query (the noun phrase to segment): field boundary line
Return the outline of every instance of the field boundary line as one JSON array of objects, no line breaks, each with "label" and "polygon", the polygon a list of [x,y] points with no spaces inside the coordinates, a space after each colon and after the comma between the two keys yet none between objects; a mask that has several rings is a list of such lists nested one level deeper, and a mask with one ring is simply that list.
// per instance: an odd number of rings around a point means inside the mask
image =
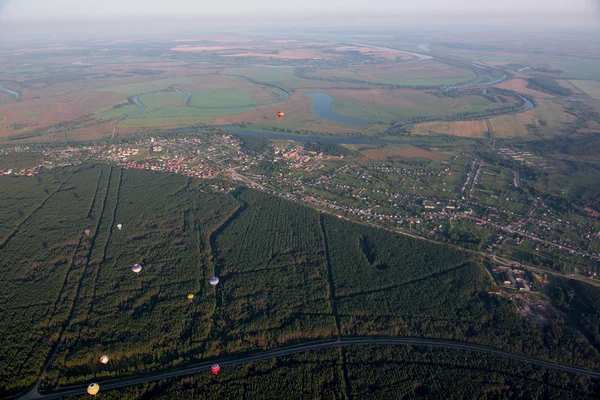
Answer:
[{"label": "field boundary line", "polygon": [[429,275],[427,275],[422,277],[391,285],[372,290],[365,291],[361,292],[355,292],[338,296],[340,299],[351,298],[356,296],[372,294],[376,293],[385,292],[389,290],[421,282],[452,272],[468,267],[471,264],[467,262]]},{"label": "field boundary line", "polygon": [[112,176],[113,167],[110,167],[110,173],[107,181],[104,199],[94,234],[90,241],[90,247],[87,254],[85,263],[84,263],[73,299],[69,308],[69,312],[66,319],[62,322],[58,337],[52,346],[45,363],[43,371],[46,371],[50,365],[53,358],[55,356],[62,341],[63,335],[69,326],[75,311],[75,304],[79,296],[83,280],[85,278],[91,255],[102,219],[105,208]]}]

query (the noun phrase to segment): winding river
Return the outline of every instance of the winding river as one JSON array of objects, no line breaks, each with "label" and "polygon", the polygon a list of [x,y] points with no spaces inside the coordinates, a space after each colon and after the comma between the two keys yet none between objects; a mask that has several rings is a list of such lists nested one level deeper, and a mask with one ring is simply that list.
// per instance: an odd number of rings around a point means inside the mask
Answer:
[{"label": "winding river", "polygon": [[132,99],[135,104],[139,107],[138,110],[133,113],[123,117],[123,119],[133,117],[139,114],[145,110],[147,106],[142,103],[141,103],[139,99],[140,95],[137,95]]},{"label": "winding river", "polygon": [[532,109],[535,108],[535,104],[528,99],[524,97],[518,96],[520,99],[524,101],[524,107],[522,111],[527,111]]},{"label": "winding river", "polygon": [[[237,128],[233,128],[229,125],[225,126],[216,126],[233,134],[264,137],[272,139],[291,140],[307,142],[320,142],[342,144],[380,144],[385,142],[376,138],[331,137],[312,136],[260,131],[256,131],[251,129]],[[324,118],[346,123],[363,126],[371,121],[349,118],[338,114],[331,110],[330,106],[333,100],[329,95],[321,92],[313,92],[307,94],[313,101],[313,111],[320,116]],[[518,96],[524,102],[524,106],[520,113],[535,108],[535,104],[525,97]],[[168,132],[177,133],[196,131],[198,127],[188,127],[169,130]],[[407,123],[387,130],[386,133],[392,135],[394,131],[406,126],[411,125],[411,123]]]},{"label": "winding river", "polygon": [[406,54],[419,58],[419,60],[430,60],[434,58],[433,56],[427,55],[425,54],[412,52],[396,49],[380,46],[369,45],[365,44],[357,43],[350,43],[351,45],[372,48],[378,50],[386,51],[399,52],[405,54]]},{"label": "winding river", "polygon": [[19,100],[21,95],[20,94],[19,92],[6,88],[1,85],[0,86],[0,91],[2,91],[11,95],[16,98],[15,99],[15,100]]},{"label": "winding river", "polygon": [[176,92],[185,93],[186,95],[183,101],[183,106],[187,106],[189,101],[193,95],[192,92],[186,91],[184,91],[178,88],[174,88],[174,89]]},{"label": "winding river", "polygon": [[495,80],[489,82],[477,83],[471,83],[454,86],[447,87],[443,89],[444,93],[449,91],[463,88],[481,86],[497,84],[502,82],[508,78],[508,74],[504,74],[502,77]]},{"label": "winding river", "polygon": [[[350,43],[351,45],[366,47],[386,51],[395,51],[410,55],[419,58],[419,60],[431,60],[435,58],[429,55],[385,47],[356,43]],[[507,79],[508,75],[504,73],[503,77],[489,82],[471,83],[448,87],[442,90],[446,92],[450,90],[454,90],[463,88],[476,86],[491,85],[495,84],[500,83]],[[493,70],[493,68],[473,63],[468,63],[471,65],[478,68],[490,70]]]},{"label": "winding river", "polygon": [[322,92],[312,92],[306,94],[313,102],[312,108],[313,112],[323,118],[349,124],[361,126],[367,125],[367,124],[373,122],[360,119],[343,116],[335,112],[330,108],[333,101],[332,97]]}]

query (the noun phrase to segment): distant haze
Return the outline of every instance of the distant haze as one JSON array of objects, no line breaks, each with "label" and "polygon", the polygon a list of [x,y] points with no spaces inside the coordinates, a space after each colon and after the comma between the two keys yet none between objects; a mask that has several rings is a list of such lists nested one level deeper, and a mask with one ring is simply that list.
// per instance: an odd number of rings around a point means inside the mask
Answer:
[{"label": "distant haze", "polygon": [[411,14],[451,14],[455,15],[474,14],[516,14],[523,13],[530,14],[534,19],[536,14],[551,14],[560,15],[571,14],[590,15],[598,12],[598,0],[506,0],[495,2],[476,0],[420,0],[416,1],[374,0],[240,0],[201,1],[195,0],[91,0],[0,0],[0,14],[3,20],[33,20],[64,19],[98,17],[146,16],[240,16],[244,14],[263,15],[293,13],[325,15],[364,13],[396,15]]},{"label": "distant haze", "polygon": [[192,34],[204,31],[219,31],[240,32],[245,29],[278,29],[290,32],[302,28],[368,30],[443,29],[448,27],[470,29],[526,29],[543,27],[556,28],[598,29],[600,20],[600,0],[504,0],[492,3],[484,0],[415,0],[411,1],[383,0],[221,0],[214,1],[180,0],[0,0],[0,43],[14,42],[26,37],[48,40],[68,38],[82,39],[105,36],[132,35],[142,37],[154,37],[166,34]]}]

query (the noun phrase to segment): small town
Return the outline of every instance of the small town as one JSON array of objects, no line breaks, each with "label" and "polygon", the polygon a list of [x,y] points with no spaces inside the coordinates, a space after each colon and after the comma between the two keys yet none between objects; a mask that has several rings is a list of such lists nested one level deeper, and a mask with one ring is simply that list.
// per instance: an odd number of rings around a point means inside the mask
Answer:
[{"label": "small town", "polygon": [[[600,256],[597,244],[600,240],[600,231],[587,221],[569,221],[546,206],[544,199],[519,192],[519,174],[514,169],[508,171],[506,190],[489,190],[486,182],[495,177],[491,167],[478,157],[455,156],[433,165],[404,164],[392,161],[356,162],[351,156],[331,155],[305,148],[302,142],[279,141],[264,152],[247,151],[237,135],[215,134],[202,136],[167,138],[153,137],[121,144],[108,144],[57,146],[40,149],[41,158],[38,165],[21,168],[7,165],[0,171],[0,175],[24,176],[33,177],[43,170],[87,163],[107,163],[129,169],[140,169],[180,174],[199,179],[220,179],[266,191],[345,218],[487,254],[505,268],[496,280],[517,290],[529,290],[529,282],[507,267],[513,262],[539,265],[569,276],[580,276],[588,280],[595,280]],[[18,156],[35,151],[31,146],[13,146],[0,149],[0,155]],[[533,258],[520,259],[513,257],[528,248]],[[499,149],[499,155],[515,156],[509,149]],[[499,199],[511,207],[497,206]]]}]

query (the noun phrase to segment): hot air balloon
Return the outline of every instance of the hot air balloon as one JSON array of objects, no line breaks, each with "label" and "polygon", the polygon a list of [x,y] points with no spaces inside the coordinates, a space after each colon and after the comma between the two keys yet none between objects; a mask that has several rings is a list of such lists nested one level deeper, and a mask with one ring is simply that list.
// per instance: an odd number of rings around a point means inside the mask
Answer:
[{"label": "hot air balloon", "polygon": [[104,364],[107,364],[109,361],[109,357],[108,355],[104,355],[100,357],[100,362]]},{"label": "hot air balloon", "polygon": [[142,269],[142,266],[140,264],[136,264],[131,268],[134,273],[139,274]]},{"label": "hot air balloon", "polygon": [[90,235],[91,231],[90,229],[84,229],[84,234],[88,236]]},{"label": "hot air balloon", "polygon": [[190,300],[193,300],[194,296],[194,294],[188,294],[187,298]]},{"label": "hot air balloon", "polygon": [[99,385],[95,383],[91,383],[87,388],[87,393],[90,395],[94,396],[98,393],[100,388]]},{"label": "hot air balloon", "polygon": [[211,371],[213,375],[217,375],[220,371],[221,369],[219,365],[217,364],[213,364],[210,368]]},{"label": "hot air balloon", "polygon": [[211,278],[210,279],[210,283],[212,286],[216,286],[219,282],[219,278],[215,276]]},{"label": "hot air balloon", "polygon": [[117,227],[120,231],[122,228],[122,224],[117,224]]},{"label": "hot air balloon", "polygon": [[283,111],[279,111],[277,114],[280,119],[285,115]]}]

